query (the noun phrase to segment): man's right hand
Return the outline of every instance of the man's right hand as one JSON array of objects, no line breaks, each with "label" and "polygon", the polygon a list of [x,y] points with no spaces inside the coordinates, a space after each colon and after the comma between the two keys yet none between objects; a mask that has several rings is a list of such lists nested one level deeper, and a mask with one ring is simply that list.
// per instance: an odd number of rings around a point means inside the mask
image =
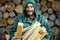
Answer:
[{"label": "man's right hand", "polygon": [[16,36],[15,36],[10,40],[21,40]]}]

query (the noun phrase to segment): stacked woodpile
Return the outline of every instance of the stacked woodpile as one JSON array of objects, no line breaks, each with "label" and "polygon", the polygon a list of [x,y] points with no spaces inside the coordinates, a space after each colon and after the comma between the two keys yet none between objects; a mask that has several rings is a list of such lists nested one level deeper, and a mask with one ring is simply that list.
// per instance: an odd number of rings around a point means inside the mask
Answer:
[{"label": "stacked woodpile", "polygon": [[[1,36],[0,40],[4,40],[5,38],[5,31],[8,35],[10,33],[11,29],[12,26],[14,22],[16,17],[20,15],[22,12],[22,5],[24,4],[25,0],[0,0],[0,38]],[[51,27],[53,30],[54,36],[54,40],[59,40],[60,35],[59,37],[60,31],[59,32],[60,28],[60,0],[35,0],[37,3],[39,7],[39,11],[41,15],[42,14],[46,16],[50,25],[51,25]]]}]

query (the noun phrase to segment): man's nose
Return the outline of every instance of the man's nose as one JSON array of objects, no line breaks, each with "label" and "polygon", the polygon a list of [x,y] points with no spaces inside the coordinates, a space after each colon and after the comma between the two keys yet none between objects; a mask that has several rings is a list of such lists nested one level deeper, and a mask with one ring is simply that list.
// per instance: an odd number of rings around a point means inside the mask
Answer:
[{"label": "man's nose", "polygon": [[28,9],[31,10],[31,8]]}]

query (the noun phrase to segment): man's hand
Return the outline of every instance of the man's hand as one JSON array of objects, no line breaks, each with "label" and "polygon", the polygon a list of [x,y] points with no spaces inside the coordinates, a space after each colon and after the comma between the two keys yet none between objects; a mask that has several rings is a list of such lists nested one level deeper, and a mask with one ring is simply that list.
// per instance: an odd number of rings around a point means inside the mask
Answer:
[{"label": "man's hand", "polygon": [[10,40],[21,40],[16,36],[15,36]]}]

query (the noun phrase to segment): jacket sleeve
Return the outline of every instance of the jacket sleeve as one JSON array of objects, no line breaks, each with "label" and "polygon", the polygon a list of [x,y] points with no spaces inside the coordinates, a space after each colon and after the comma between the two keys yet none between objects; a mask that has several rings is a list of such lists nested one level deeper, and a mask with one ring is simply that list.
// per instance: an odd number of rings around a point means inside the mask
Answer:
[{"label": "jacket sleeve", "polygon": [[9,40],[11,40],[14,35],[15,31],[16,32],[18,21],[18,17],[17,17],[14,23],[12,28],[11,29],[10,35],[8,36],[10,36]]},{"label": "jacket sleeve", "polygon": [[43,24],[47,30],[47,32],[50,33],[41,40],[53,40],[53,33],[52,29],[49,24],[47,19],[44,15],[42,19],[43,23]]}]

